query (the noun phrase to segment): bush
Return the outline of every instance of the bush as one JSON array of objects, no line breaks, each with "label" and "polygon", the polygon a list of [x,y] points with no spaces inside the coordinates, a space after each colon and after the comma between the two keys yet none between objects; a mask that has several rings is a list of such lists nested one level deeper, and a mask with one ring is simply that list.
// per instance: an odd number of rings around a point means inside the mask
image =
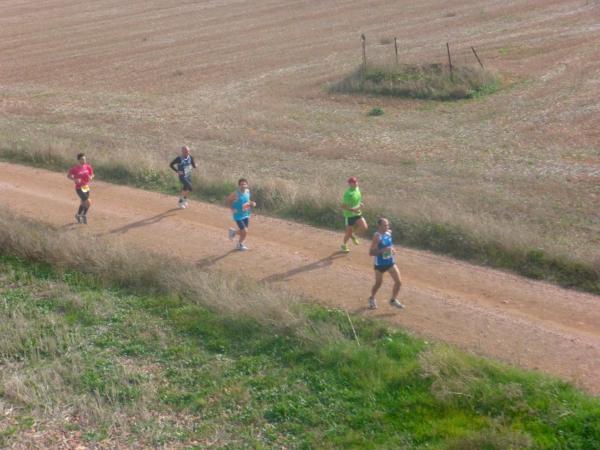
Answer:
[{"label": "bush", "polygon": [[374,107],[369,111],[368,116],[380,116],[384,114],[384,112],[382,108],[378,107]]}]

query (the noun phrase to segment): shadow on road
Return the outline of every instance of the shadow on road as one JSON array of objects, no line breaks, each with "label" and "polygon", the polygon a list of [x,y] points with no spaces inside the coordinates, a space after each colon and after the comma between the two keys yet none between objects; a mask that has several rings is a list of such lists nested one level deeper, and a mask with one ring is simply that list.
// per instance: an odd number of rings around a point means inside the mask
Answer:
[{"label": "shadow on road", "polygon": [[121,227],[110,230],[107,234],[123,234],[127,233],[130,229],[138,228],[151,225],[157,223],[162,220],[173,215],[176,211],[180,210],[178,208],[174,208],[149,218],[143,219],[139,221],[128,224]]},{"label": "shadow on road", "polygon": [[81,225],[76,222],[69,222],[71,223],[67,223],[58,227],[59,230],[67,230],[76,228],[80,226]]},{"label": "shadow on road", "polygon": [[236,248],[231,250],[221,255],[213,256],[206,257],[199,260],[195,263],[196,267],[201,268],[205,268],[209,267],[213,265],[220,260],[225,258],[233,253],[237,252]]},{"label": "shadow on road", "polygon": [[288,271],[275,274],[271,275],[260,280],[261,282],[270,283],[282,281],[289,279],[297,274],[320,269],[328,267],[332,265],[334,260],[338,258],[346,256],[346,253],[338,251],[322,259],[315,262],[292,269]]}]

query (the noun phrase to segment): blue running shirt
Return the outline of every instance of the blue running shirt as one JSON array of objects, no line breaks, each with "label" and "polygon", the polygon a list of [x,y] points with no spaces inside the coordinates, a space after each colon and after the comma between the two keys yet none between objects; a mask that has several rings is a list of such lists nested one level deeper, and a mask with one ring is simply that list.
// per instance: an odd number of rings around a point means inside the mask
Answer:
[{"label": "blue running shirt", "polygon": [[376,232],[375,234],[378,238],[378,249],[388,248],[389,250],[382,253],[374,257],[375,261],[374,262],[376,266],[387,266],[395,264],[395,257],[392,251],[393,242],[390,229],[383,234]]}]

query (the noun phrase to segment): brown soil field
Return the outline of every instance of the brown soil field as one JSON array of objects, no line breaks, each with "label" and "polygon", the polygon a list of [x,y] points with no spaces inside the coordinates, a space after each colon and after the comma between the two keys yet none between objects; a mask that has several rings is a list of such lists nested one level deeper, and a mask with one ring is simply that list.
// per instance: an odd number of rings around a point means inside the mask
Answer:
[{"label": "brown soil field", "polygon": [[73,216],[78,202],[70,182],[61,174],[0,162],[0,207],[21,215],[47,223],[101,246],[104,239],[123,246],[135,246],[178,258],[201,269],[237,273],[304,295],[328,306],[388,321],[391,326],[400,326],[428,339],[442,340],[478,354],[506,361],[525,368],[542,371],[569,381],[593,394],[600,394],[600,318],[599,297],[566,290],[544,283],[527,280],[505,273],[457,262],[440,256],[398,247],[399,261],[404,283],[400,298],[407,308],[400,311],[383,302],[391,289],[389,277],[385,279],[379,298],[379,310],[367,310],[367,300],[373,280],[372,258],[368,256],[368,242],[363,242],[346,255],[339,253],[340,234],[258,215],[253,218],[248,252],[234,252],[232,242],[227,239],[227,229],[232,223],[228,209],[206,203],[192,202],[187,210],[176,210],[177,198],[100,182],[94,183],[89,225],[75,225]]},{"label": "brown soil field", "polygon": [[[358,175],[370,204],[382,205],[399,217],[412,217],[460,225],[483,237],[573,258],[600,268],[600,152],[598,127],[600,72],[600,2],[593,0],[448,1],[268,0],[257,2],[229,0],[172,2],[165,0],[100,0],[92,2],[4,0],[0,20],[0,148],[60,152],[71,155],[84,148],[92,160],[111,159],[142,165],[164,165],[184,142],[190,145],[206,173],[234,179],[243,174],[255,180],[284,180],[301,190],[341,191],[348,174]],[[393,37],[398,37],[400,62],[445,63],[446,42],[450,43],[455,64],[477,64],[469,47],[474,46],[486,67],[497,72],[505,82],[500,92],[475,100],[446,103],[328,94],[326,84],[339,80],[361,63],[360,33],[366,34],[369,61],[390,61],[393,57]],[[373,119],[366,114],[374,106],[383,107],[385,115]]]}]

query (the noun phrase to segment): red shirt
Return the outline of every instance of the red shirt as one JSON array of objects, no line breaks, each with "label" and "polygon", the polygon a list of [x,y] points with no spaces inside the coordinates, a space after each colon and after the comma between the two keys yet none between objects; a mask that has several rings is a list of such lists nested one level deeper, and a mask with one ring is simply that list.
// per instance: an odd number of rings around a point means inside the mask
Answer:
[{"label": "red shirt", "polygon": [[73,176],[75,183],[75,188],[78,189],[85,185],[89,184],[90,180],[93,175],[93,169],[91,165],[86,163],[82,165],[80,164],[75,165],[69,170],[68,174]]}]

